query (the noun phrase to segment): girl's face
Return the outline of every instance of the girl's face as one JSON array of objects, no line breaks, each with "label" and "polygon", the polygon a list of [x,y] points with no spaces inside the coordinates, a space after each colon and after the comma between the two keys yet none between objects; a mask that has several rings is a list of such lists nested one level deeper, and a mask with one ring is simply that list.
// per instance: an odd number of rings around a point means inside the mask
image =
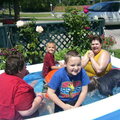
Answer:
[{"label": "girl's face", "polygon": [[56,49],[56,48],[55,44],[50,43],[50,44],[47,45],[46,51],[52,54],[54,54],[54,53]]},{"label": "girl's face", "polygon": [[66,66],[68,74],[73,76],[78,74],[80,72],[81,68],[81,61],[80,57],[70,57],[67,63],[66,62]]},{"label": "girl's face", "polygon": [[102,45],[101,44],[98,40],[93,40],[91,44],[91,48],[94,53],[95,54],[99,53],[101,49]]}]

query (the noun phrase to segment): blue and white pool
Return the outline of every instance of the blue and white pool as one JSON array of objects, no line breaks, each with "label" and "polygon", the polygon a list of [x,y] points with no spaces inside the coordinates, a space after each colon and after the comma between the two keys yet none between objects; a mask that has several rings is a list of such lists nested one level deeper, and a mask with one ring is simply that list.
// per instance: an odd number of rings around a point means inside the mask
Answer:
[{"label": "blue and white pool", "polygon": [[[78,120],[120,120],[120,101],[119,103],[120,97],[120,88],[116,90],[118,90],[119,91],[114,91],[114,95],[113,96],[102,99],[103,95],[102,97],[98,95],[97,97],[94,97],[95,96],[93,95],[97,93],[95,90],[95,93],[91,93],[87,96],[89,99],[86,99],[85,102],[86,102],[85,105],[81,106],[81,107],[69,110],[62,112],[46,115],[30,119],[33,120],[31,119],[42,120],[62,120],[60,119],[64,120],[68,119],[73,120],[71,119]],[[111,56],[112,65],[115,67],[120,68],[120,59],[116,58]],[[31,70],[33,70],[30,65],[28,69],[32,72],[36,72]],[[42,68],[41,67],[40,65],[39,67],[35,67],[38,69]],[[88,101],[86,100],[89,100],[89,101],[89,105],[88,102]],[[89,98],[92,97],[94,98],[91,98],[91,99]],[[100,100],[97,99],[100,98]],[[92,101],[90,101],[91,100],[94,100]],[[95,98],[95,100],[92,99],[94,99]]]},{"label": "blue and white pool", "polygon": [[[45,108],[44,109],[41,114],[42,116],[29,119],[31,120],[64,120],[68,119],[73,120],[71,119],[82,120],[120,120],[120,102],[119,104],[120,96],[120,88],[118,88],[113,90],[114,95],[110,97],[101,96],[97,90],[90,93],[88,95],[86,99],[83,104],[85,104],[84,105],[78,108],[73,109],[64,111],[65,112],[54,113],[53,115],[53,104],[51,101],[47,101],[47,105],[49,105]],[[36,86],[35,87],[35,92],[41,92],[43,88],[43,80],[42,76],[40,79],[40,72],[38,72],[42,70],[43,63],[39,64],[38,64],[27,66],[27,68],[31,74],[25,78],[25,79],[27,83],[31,83],[32,79],[33,76],[34,78],[34,74],[31,73],[35,73],[36,79],[38,82]],[[112,65],[115,67],[120,68],[120,59],[116,58],[112,56],[111,55]],[[30,77],[29,81],[27,81],[28,79],[28,77]],[[4,71],[2,70],[0,72],[1,73]],[[37,77],[38,75],[38,79]],[[42,87],[39,87],[40,86]]]}]

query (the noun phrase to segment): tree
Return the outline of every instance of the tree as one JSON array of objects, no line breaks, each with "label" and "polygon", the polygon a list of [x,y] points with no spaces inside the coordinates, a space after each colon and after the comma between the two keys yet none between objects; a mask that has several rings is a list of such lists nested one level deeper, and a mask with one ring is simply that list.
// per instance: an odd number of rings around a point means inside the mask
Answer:
[{"label": "tree", "polygon": [[20,15],[20,5],[19,0],[13,0],[14,12],[14,20],[17,21],[19,19]]},{"label": "tree", "polygon": [[14,12],[14,19],[16,22],[19,18],[20,14],[20,5],[18,4],[20,4],[19,0],[1,0],[0,3],[1,5],[6,4],[8,6],[9,10],[9,14],[11,15],[11,6],[13,6]]},{"label": "tree", "polygon": [[53,4],[53,6],[57,6],[56,5],[58,2],[55,0],[33,0],[35,1],[31,0],[27,1],[29,0],[21,0],[20,2],[22,11],[36,12],[45,11],[43,12],[48,11],[50,11],[50,4]]}]

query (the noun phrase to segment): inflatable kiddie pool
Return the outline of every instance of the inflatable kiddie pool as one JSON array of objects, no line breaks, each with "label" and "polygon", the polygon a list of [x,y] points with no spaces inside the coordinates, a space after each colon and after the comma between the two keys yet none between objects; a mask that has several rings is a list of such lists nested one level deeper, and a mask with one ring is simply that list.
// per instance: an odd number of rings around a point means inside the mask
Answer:
[{"label": "inflatable kiddie pool", "polygon": [[[41,116],[29,119],[30,120],[65,120],[67,119],[74,120],[72,119],[77,120],[120,120],[120,102],[119,104],[120,96],[120,87],[118,90],[114,90],[114,95],[110,97],[106,97],[102,96],[96,91],[89,93],[85,100],[83,104],[85,104],[82,106],[74,109],[63,111],[64,112],[53,113],[53,109],[54,105],[53,105],[52,101],[48,100],[46,100],[47,104],[47,107],[46,108],[42,108]],[[40,76],[43,64],[42,63],[40,64],[31,65],[27,66],[27,68],[29,71],[31,76],[29,76],[25,77],[26,82],[29,84],[33,78],[31,77],[34,75],[37,77],[34,79],[38,80],[38,85],[34,87],[36,92],[41,92],[43,89],[43,78],[37,76]],[[112,56],[111,57],[112,65],[117,68],[120,68],[120,59],[116,58]],[[0,73],[4,72],[5,71],[1,70]]]}]

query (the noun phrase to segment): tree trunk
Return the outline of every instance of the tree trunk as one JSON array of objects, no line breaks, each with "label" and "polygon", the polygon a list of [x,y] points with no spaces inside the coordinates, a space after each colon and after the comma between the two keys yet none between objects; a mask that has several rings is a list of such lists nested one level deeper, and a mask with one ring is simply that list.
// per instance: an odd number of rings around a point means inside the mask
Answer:
[{"label": "tree trunk", "polygon": [[11,16],[11,1],[9,1],[9,16]]},{"label": "tree trunk", "polygon": [[20,16],[20,11],[19,0],[13,0],[14,8],[14,18],[15,22],[19,20]]}]

